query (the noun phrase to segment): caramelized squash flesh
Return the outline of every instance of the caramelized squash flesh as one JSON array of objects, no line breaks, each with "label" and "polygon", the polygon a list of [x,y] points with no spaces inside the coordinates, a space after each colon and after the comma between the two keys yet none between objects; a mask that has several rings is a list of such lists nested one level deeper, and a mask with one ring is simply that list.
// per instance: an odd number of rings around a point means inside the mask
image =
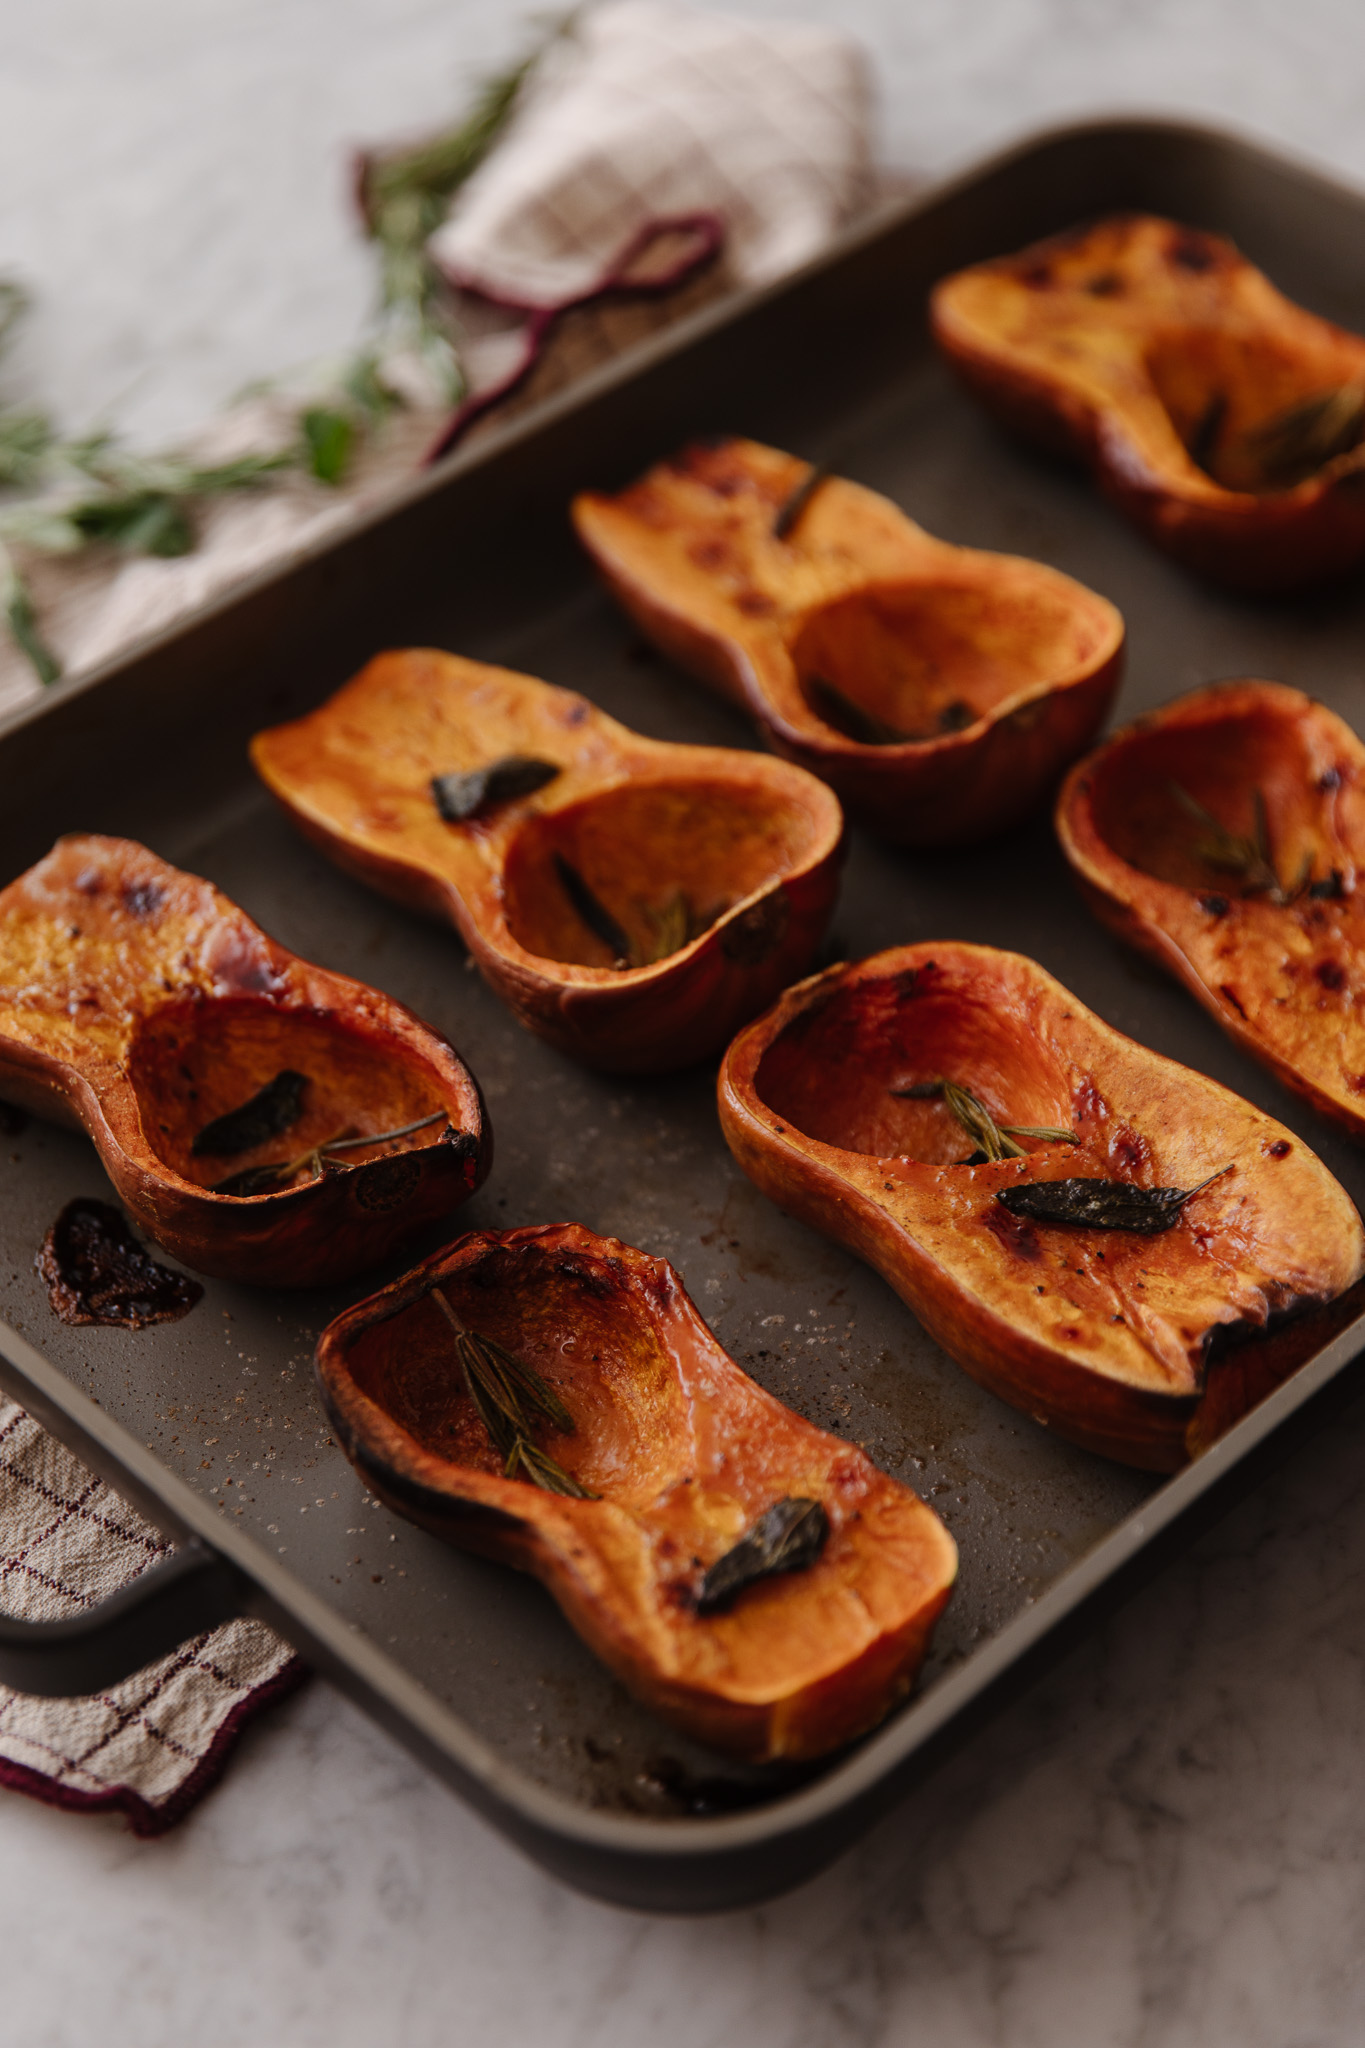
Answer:
[{"label": "caramelized squash flesh", "polygon": [[1057,675],[1081,671],[1100,649],[1100,621],[1081,612],[1053,589],[1002,592],[980,582],[890,584],[860,591],[812,611],[791,642],[791,657],[811,714],[838,730],[838,711],[824,686],[830,685],[854,705],[914,743],[933,741],[991,716],[1005,704],[1044,695]]},{"label": "caramelized squash flesh", "polygon": [[555,862],[568,861],[628,938],[635,956],[647,958],[672,907],[683,900],[691,924],[705,931],[736,903],[761,895],[775,874],[798,871],[811,845],[810,811],[767,788],[739,785],[720,791],[694,782],[638,779],[619,785],[576,805],[530,817],[508,845],[503,876],[506,921],[513,938],[529,953],[550,960],[602,968],[613,966],[612,950],[573,907]]},{"label": "caramelized squash flesh", "polygon": [[[1188,1454],[1206,1391],[1206,1356],[1215,1333],[1263,1330],[1270,1319],[1333,1301],[1365,1272],[1365,1235],[1350,1199],[1296,1136],[1216,1084],[1134,1044],[1092,1015],[1036,964],[1019,956],[952,943],[903,948],[802,984],[735,1040],[720,1071],[719,1102],[726,1139],[744,1171],[778,1204],[866,1257],[898,1290],[945,1349],[993,1391],[1077,1443],[1138,1465],[1173,1470]],[[1006,1198],[1022,1187],[1076,1180],[1193,1192],[1159,1233],[1047,1223],[1011,1208]],[[940,1093],[944,1081],[970,1093],[1023,1154],[988,1160]]]},{"label": "caramelized squash flesh", "polygon": [[[207,1003],[191,999],[165,1003],[138,1024],[130,1040],[126,1072],[137,1099],[143,1133],[154,1156],[180,1178],[207,1188],[231,1171],[244,1172],[283,1155],[299,1156],[340,1137],[347,1139],[346,1161],[357,1164],[385,1149],[352,1142],[368,1134],[380,1135],[439,1115],[446,1103],[430,1067],[379,1034],[355,1029],[341,1019],[280,1010],[262,999],[224,999]],[[286,1071],[307,1076],[299,1114],[284,1131],[223,1156],[195,1153],[195,1141],[212,1122],[241,1108]],[[439,1122],[404,1139],[405,1149],[416,1151],[444,1142]]]},{"label": "caramelized squash flesh", "polygon": [[[330,1417],[363,1478],[397,1509],[449,1541],[537,1574],[593,1649],[653,1708],[703,1741],[754,1761],[818,1756],[870,1728],[909,1687],[954,1579],[955,1547],[931,1510],[854,1448],[806,1423],[750,1381],[714,1340],[668,1264],[573,1224],[471,1235],[330,1324],[319,1339],[316,1368]],[[449,1317],[431,1297],[436,1289],[463,1327],[498,1343],[552,1386],[574,1427],[539,1431],[539,1446],[593,1498],[569,1498],[506,1475],[456,1361]],[[813,1563],[750,1583],[722,1612],[697,1605],[705,1574],[780,1500],[819,1502],[829,1534]]]}]

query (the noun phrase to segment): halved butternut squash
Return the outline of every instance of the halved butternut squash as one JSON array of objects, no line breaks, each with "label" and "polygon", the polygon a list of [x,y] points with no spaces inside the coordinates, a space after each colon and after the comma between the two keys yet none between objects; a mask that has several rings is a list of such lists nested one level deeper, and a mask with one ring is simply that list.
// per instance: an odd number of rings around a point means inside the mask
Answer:
[{"label": "halved butternut squash", "polygon": [[[296,823],[339,865],[397,900],[453,922],[490,985],[527,1026],[587,1065],[623,1072],[660,1072],[704,1058],[809,964],[833,908],[842,853],[842,817],[834,798],[817,780],[759,754],[656,742],[631,732],[575,694],[516,673],[429,649],[381,654],[317,712],[258,735],[251,750],[258,773]],[[443,817],[433,778],[460,784],[464,819]],[[518,761],[531,768],[493,777],[483,802],[469,778]]]},{"label": "halved butternut squash", "polygon": [[1005,828],[1033,808],[1098,730],[1119,681],[1125,628],[1110,602],[1038,562],[948,545],[932,537],[885,498],[843,478],[820,478],[803,507],[795,496],[812,473],[800,459],[746,440],[688,447],[615,497],[586,492],[573,503],[575,527],[611,591],[648,637],[681,666],[743,707],[778,751],[829,782],[853,817],[890,841],[919,845],[958,843]]},{"label": "halved butternut squash", "polygon": [[[951,943],[902,947],[808,980],[737,1037],[720,1068],[718,1104],[728,1144],[747,1175],[780,1206],[865,1257],[907,1301],[933,1337],[982,1384],[1073,1442],[1140,1467],[1174,1470],[1198,1439],[1210,1341],[1334,1299],[1365,1273],[1365,1235],[1351,1200],[1299,1138],[1219,1085],[1135,1044],[1099,1020],[1033,961],[990,948]],[[1070,1226],[1029,1217],[1020,1190],[1068,1182],[1109,1183],[1109,1203],[1163,1208],[1154,1229]],[[966,1091],[1001,1127],[1053,1133],[1013,1140],[1019,1156],[972,1165],[973,1144],[938,1090],[945,1080]]]},{"label": "halved butternut squash", "polygon": [[1187,694],[1116,733],[1072,771],[1058,799],[1057,834],[1088,901],[1109,928],[1175,975],[1236,1041],[1321,1112],[1365,1140],[1365,1023],[1357,1008],[1365,987],[1365,907],[1359,887],[1365,862],[1365,747],[1343,720],[1299,691],[1272,681],[1222,683]]},{"label": "halved butternut squash", "polygon": [[[398,1512],[458,1546],[536,1574],[595,1652],[655,1711],[702,1741],[753,1761],[817,1757],[865,1732],[909,1689],[956,1573],[956,1547],[932,1510],[853,1447],[805,1422],[752,1382],[717,1343],[667,1262],[573,1224],[470,1234],[331,1323],[318,1340],[315,1368],[336,1434],[366,1483]],[[464,1377],[452,1321],[505,1349],[548,1383],[572,1427],[545,1433],[542,1448],[588,1497],[571,1497],[507,1475]],[[767,1569],[717,1601],[715,1567],[780,1503],[817,1515],[826,1534],[796,1564]]]},{"label": "halved butternut squash", "polygon": [[1244,590],[1290,590],[1339,574],[1365,557],[1365,341],[1288,301],[1228,240],[1158,217],[1123,214],[949,276],[932,293],[932,322],[937,343],[976,395],[1006,423],[1044,445],[1086,461],[1104,491],[1158,546],[1202,575]]},{"label": "halved butternut squash", "polygon": [[[0,1096],[49,1119],[85,1128],[131,1217],[172,1254],[202,1272],[265,1285],[308,1286],[338,1280],[377,1262],[424,1224],[456,1207],[483,1181],[491,1163],[491,1137],[476,1082],[447,1040],[383,993],[303,961],[268,936],[208,882],[174,868],[134,841],[74,833],[0,894]],[[235,1179],[261,1187],[233,1194],[214,1185]]]}]

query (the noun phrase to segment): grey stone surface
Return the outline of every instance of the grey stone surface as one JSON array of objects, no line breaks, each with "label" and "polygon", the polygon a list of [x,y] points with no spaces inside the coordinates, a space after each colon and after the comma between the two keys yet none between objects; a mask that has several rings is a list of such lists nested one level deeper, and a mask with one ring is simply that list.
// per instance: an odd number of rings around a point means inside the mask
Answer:
[{"label": "grey stone surface", "polygon": [[[1360,1760],[1365,1678],[1365,1418],[1353,1416],[1312,1446],[850,1856],[800,1894],[763,1910],[689,1924],[636,1918],[580,1900],[540,1876],[319,1683],[251,1735],[227,1782],[173,1838],[144,1846],[110,1822],[0,1800],[0,1918],[9,1939],[0,2038],[34,2048],[378,2044],[745,2048],[1336,2048],[1365,2034],[1365,1771]],[[19,367],[25,385],[75,424],[107,411],[145,439],[189,426],[245,380],[347,340],[364,313],[370,273],[345,216],[348,145],[430,123],[450,105],[461,71],[509,48],[518,14],[502,0],[126,0],[116,9],[87,0],[7,1],[0,13],[0,265],[30,279],[41,306]],[[897,0],[815,0],[805,9],[861,33],[882,67],[885,154],[933,175],[1046,120],[1133,105],[1207,115],[1282,141],[1365,181],[1365,131],[1358,114],[1365,18],[1343,0]]]}]

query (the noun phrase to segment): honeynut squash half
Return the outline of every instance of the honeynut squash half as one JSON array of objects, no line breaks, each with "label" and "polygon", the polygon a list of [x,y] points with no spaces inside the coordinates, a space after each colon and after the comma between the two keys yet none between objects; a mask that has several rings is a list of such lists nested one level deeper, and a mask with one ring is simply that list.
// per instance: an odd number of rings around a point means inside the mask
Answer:
[{"label": "honeynut squash half", "polygon": [[[815,1758],[864,1733],[909,1690],[956,1574],[956,1547],[931,1509],[852,1446],[806,1422],[756,1385],[719,1346],[667,1262],[573,1224],[470,1234],[329,1324],[317,1342],[316,1373],[337,1436],[366,1482],[398,1512],[457,1546],[535,1574],[598,1656],[651,1708],[701,1741],[751,1761]],[[539,1380],[553,1420],[528,1397],[531,1467],[551,1483],[534,1484],[493,1438],[459,1362],[469,1334],[509,1354],[524,1392]],[[817,1528],[796,1557],[717,1596],[717,1567],[777,1508]]]},{"label": "honeynut squash half", "polygon": [[1365,857],[1365,746],[1338,715],[1296,690],[1272,681],[1223,683],[1185,695],[1117,732],[1072,771],[1059,797],[1055,821],[1062,848],[1092,909],[1116,934],[1176,977],[1234,1040],[1294,1091],[1359,1140],[1365,1140],[1365,905],[1360,888]]},{"label": "honeynut squash half", "polygon": [[811,962],[833,907],[843,853],[843,815],[829,789],[800,770],[757,753],[659,742],[634,733],[576,694],[514,672],[427,648],[382,653],[317,711],[255,737],[254,767],[296,825],[343,869],[398,901],[454,924],[488,983],[526,1026],[586,1065],[619,1072],[665,1072],[710,1055]]},{"label": "honeynut squash half", "polygon": [[1104,219],[944,278],[931,297],[936,342],[975,394],[1004,422],[1052,450],[1081,458],[1108,496],[1157,546],[1200,574],[1238,589],[1292,590],[1339,574],[1365,557],[1365,340],[1293,304],[1225,238],[1158,217],[1132,214]]},{"label": "honeynut squash half", "polygon": [[1111,602],[1037,561],[949,545],[926,532],[885,497],[844,478],[820,475],[796,457],[745,439],[687,447],[618,494],[583,493],[573,503],[575,526],[610,591],[650,639],[682,667],[742,707],[778,751],[828,782],[855,820],[898,844],[937,845],[978,839],[1015,823],[1051,791],[1062,769],[1088,745],[1102,723],[1121,674],[1125,626]]},{"label": "honeynut squash half", "polygon": [[[782,1208],[860,1254],[893,1285],[945,1350],[993,1392],[1075,1443],[1142,1468],[1173,1470],[1208,1439],[1211,1403],[1227,1425],[1226,1375],[1249,1401],[1268,1389],[1244,1365],[1254,1346],[1210,1362],[1213,1338],[1259,1331],[1272,1319],[1334,1301],[1365,1272],[1365,1235],[1351,1199],[1297,1136],[1215,1082],[1135,1044],[1094,1015],[1032,960],[994,949],[950,942],[899,948],[805,981],[735,1039],[720,1069],[718,1106],[727,1141],[746,1174]],[[1046,1220],[1060,1182],[1107,1187],[1101,1208],[1140,1227],[1099,1227]],[[987,1159],[952,1110],[944,1082],[965,1092],[1017,1155]]]}]

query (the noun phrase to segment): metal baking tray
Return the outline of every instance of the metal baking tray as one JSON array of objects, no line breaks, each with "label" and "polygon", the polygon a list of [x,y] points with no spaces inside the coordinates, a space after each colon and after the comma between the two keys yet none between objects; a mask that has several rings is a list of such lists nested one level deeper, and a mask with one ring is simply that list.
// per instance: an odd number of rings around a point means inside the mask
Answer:
[{"label": "metal baking tray", "polygon": [[[214,1282],[186,1321],[136,1333],[58,1325],[32,1266],[36,1247],[64,1201],[105,1187],[89,1143],[38,1122],[0,1144],[0,1381],[183,1547],[93,1619],[0,1629],[0,1674],[37,1691],[89,1690],[234,1609],[258,1613],[526,1851],[574,1885],[641,1909],[707,1911],[769,1896],[802,1881],[887,1811],[920,1775],[1357,1387],[1363,1324],[1353,1324],[1195,1465],[1163,1483],[1069,1448],[977,1387],[932,1344],[888,1287],[853,1257],[779,1214],[739,1174],[719,1137],[710,1068],[651,1082],[590,1076],[520,1030],[471,971],[452,932],[404,915],[339,874],[290,830],[251,779],[244,750],[252,730],[313,706],[384,645],[434,643],[576,687],[628,724],[665,739],[753,746],[741,718],[643,650],[576,553],[565,511],[575,487],[617,485],[688,436],[738,430],[821,460],[888,494],[940,536],[1051,561],[1117,601],[1131,630],[1121,717],[1220,675],[1267,674],[1305,687],[1365,728],[1365,597],[1360,583],[1296,602],[1256,603],[1208,592],[1147,548],[1080,478],[1003,439],[935,361],[925,335],[925,289],[945,271],[1111,209],[1152,209],[1229,234],[1295,298],[1365,330],[1365,198],[1234,138],[1179,124],[1130,118],[1052,132],[873,220],[787,283],[712,309],[419,481],[372,518],[87,681],[62,687],[0,731],[0,875],[17,874],[66,829],[128,833],[215,882],[302,955],[380,984],[452,1037],[483,1083],[497,1136],[493,1176],[452,1228],[573,1219],[671,1258],[725,1345],[773,1392],[925,1493],[961,1545],[961,1578],[914,1699],[854,1751],[803,1775],[736,1767],[686,1743],[633,1704],[529,1579],[449,1550],[372,1502],[329,1435],[310,1380],[311,1342],[325,1319],[387,1275],[327,1294],[268,1293]],[[951,854],[894,853],[854,834],[831,958],[947,935],[1025,950],[1122,1031],[1221,1080],[1300,1131],[1360,1201],[1365,1159],[1237,1052],[1186,996],[1123,953],[1085,913],[1042,817],[1005,839]]]}]

